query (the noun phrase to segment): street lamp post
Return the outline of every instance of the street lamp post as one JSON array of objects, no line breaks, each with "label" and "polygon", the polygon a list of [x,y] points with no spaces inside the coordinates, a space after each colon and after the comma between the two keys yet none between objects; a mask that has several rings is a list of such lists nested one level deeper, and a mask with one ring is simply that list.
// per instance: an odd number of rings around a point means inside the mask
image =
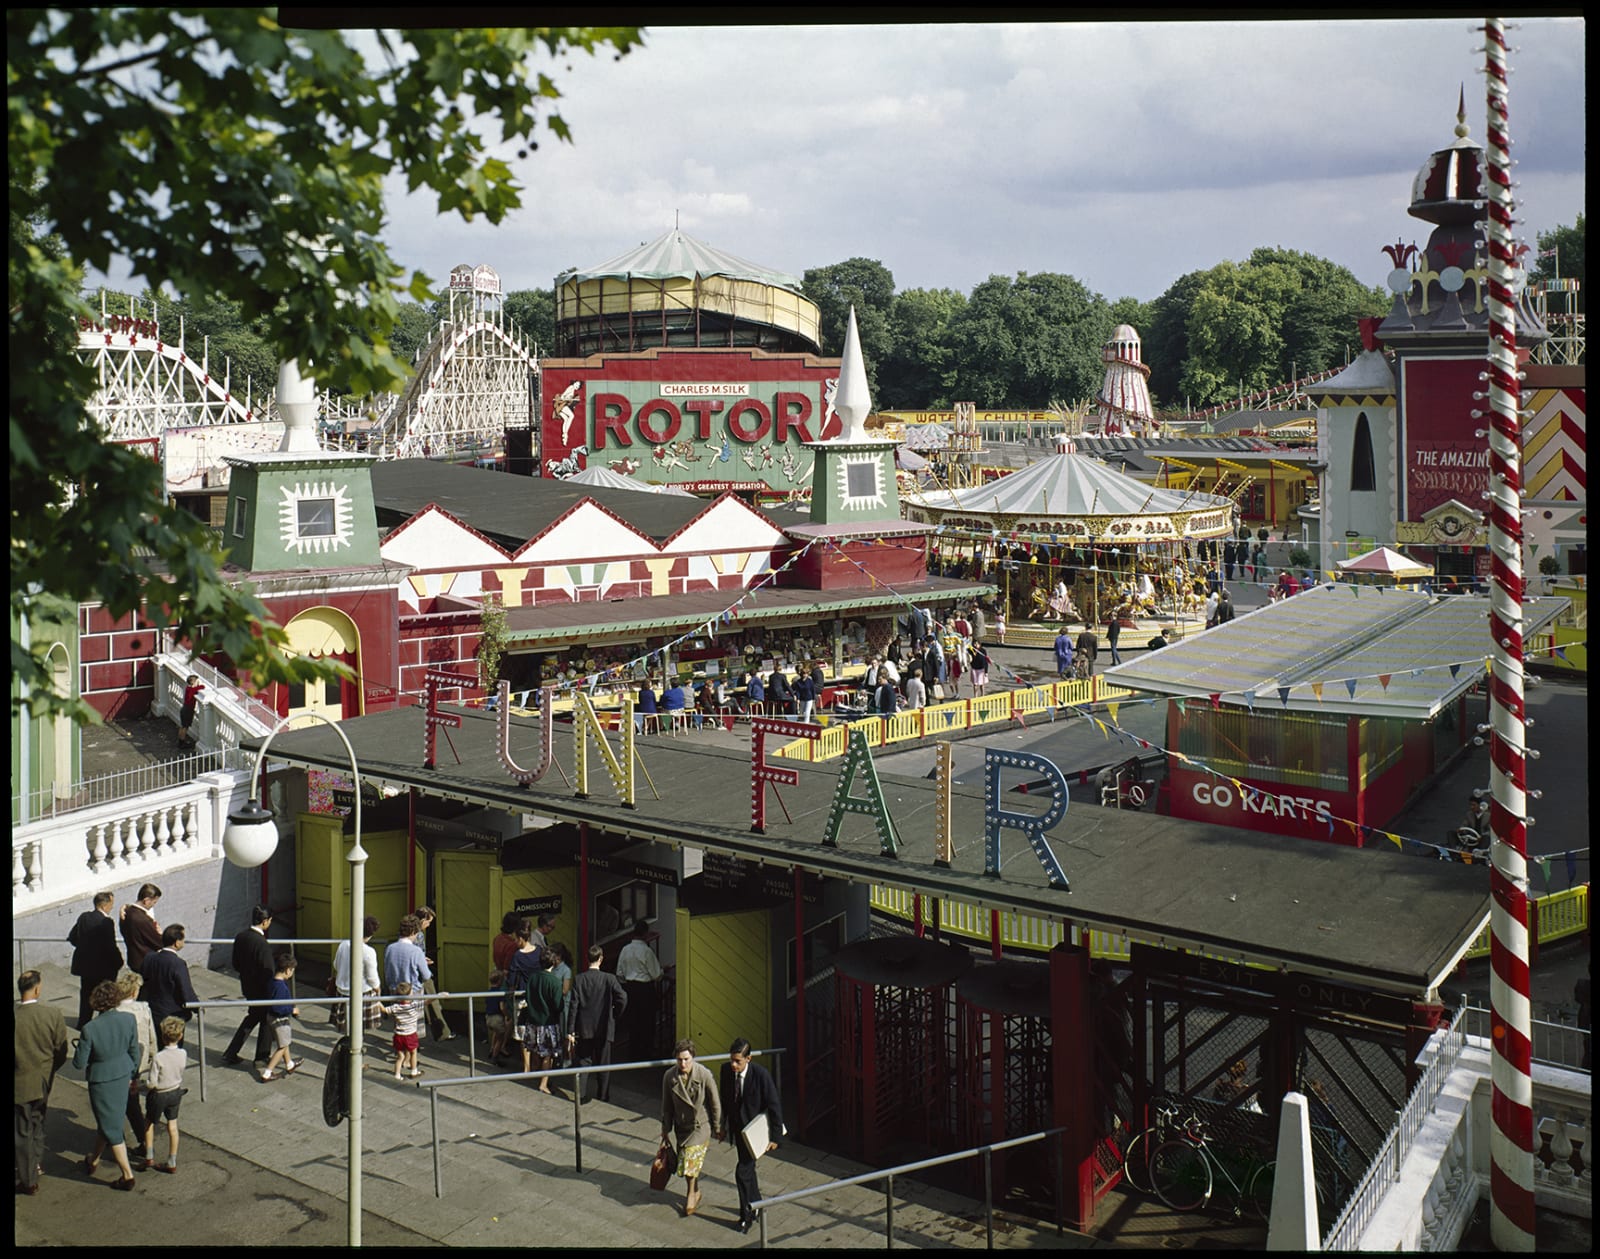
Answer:
[{"label": "street lamp post", "polygon": [[[347,1022],[349,1046],[348,1077],[348,1245],[361,1246],[362,1072],[364,1029],[360,976],[364,943],[364,869],[367,855],[361,844],[362,828],[360,775],[352,745],[337,723],[318,712],[295,714],[327,724],[339,738],[350,758],[354,792],[354,843],[347,856],[351,866],[350,891],[350,988]],[[292,719],[287,717],[279,721],[260,746],[253,766],[247,804],[230,815],[223,842],[225,854],[230,863],[247,869],[262,865],[272,854],[278,843],[277,827],[270,810],[262,806],[258,783],[271,741]]]}]

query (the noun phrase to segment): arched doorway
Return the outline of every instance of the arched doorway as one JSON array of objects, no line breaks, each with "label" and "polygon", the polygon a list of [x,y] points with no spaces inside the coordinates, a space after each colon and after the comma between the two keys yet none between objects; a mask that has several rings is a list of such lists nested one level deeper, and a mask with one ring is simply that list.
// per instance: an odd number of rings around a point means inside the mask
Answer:
[{"label": "arched doorway", "polygon": [[[294,617],[286,627],[289,654],[306,656],[318,660],[333,660],[346,665],[358,680],[361,672],[359,631],[349,616],[337,609],[325,606],[306,610]],[[287,706],[278,710],[291,719],[290,728],[310,724],[302,718],[315,713],[336,721],[348,716],[359,716],[361,711],[361,689],[358,682],[331,680],[291,685],[287,690]]]}]

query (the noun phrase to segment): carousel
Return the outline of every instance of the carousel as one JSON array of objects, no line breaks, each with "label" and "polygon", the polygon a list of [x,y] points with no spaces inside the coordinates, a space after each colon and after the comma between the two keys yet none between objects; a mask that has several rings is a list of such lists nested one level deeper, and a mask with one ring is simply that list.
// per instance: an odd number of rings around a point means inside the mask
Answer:
[{"label": "carousel", "polygon": [[1205,595],[1203,555],[1215,540],[1233,534],[1236,506],[1230,498],[1201,492],[1184,492],[1145,484],[1071,448],[999,479],[968,489],[924,492],[901,500],[907,518],[933,526],[938,562],[943,569],[979,573],[998,565],[1003,578],[1003,609],[1016,620],[1098,623],[1114,615],[1125,621],[1170,619],[1174,626],[1197,613]]}]

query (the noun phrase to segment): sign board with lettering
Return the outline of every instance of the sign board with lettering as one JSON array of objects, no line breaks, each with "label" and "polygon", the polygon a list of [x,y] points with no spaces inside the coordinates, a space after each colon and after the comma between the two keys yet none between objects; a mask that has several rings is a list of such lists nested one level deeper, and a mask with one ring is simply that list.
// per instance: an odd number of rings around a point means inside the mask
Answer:
[{"label": "sign board with lettering", "polygon": [[810,487],[813,455],[803,444],[836,436],[841,425],[830,404],[838,375],[838,361],[801,353],[773,353],[744,349],[712,350],[696,349],[544,360],[542,365],[540,475],[561,477],[590,467],[606,467],[645,483],[670,484],[697,492],[743,491],[783,492]]},{"label": "sign board with lettering", "polygon": [[1474,401],[1472,394],[1485,388],[1478,378],[1485,367],[1481,351],[1477,356],[1448,359],[1406,357],[1401,361],[1399,415],[1402,468],[1398,521],[1420,522],[1429,511],[1452,500],[1470,507],[1480,504],[1490,476],[1487,440],[1474,434],[1488,425],[1485,418],[1471,416],[1474,408],[1486,410],[1488,404]]},{"label": "sign board with lettering", "polygon": [[[748,895],[761,894],[780,900],[791,900],[795,888],[792,870],[762,865],[727,855],[706,851],[700,879],[703,888]],[[819,876],[807,873],[802,876],[802,900],[809,905],[821,902],[822,881]]]},{"label": "sign board with lettering", "polygon": [[563,897],[559,894],[542,896],[515,898],[512,908],[513,913],[530,918],[540,914],[550,914],[559,915],[563,909]]}]

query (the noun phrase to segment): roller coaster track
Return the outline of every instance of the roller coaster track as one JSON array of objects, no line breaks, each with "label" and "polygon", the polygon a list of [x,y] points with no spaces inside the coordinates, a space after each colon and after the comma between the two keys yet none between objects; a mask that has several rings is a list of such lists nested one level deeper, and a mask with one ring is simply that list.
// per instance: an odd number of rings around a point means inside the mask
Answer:
[{"label": "roller coaster track", "polygon": [[416,359],[414,374],[400,397],[374,428],[370,448],[389,457],[414,457],[437,451],[456,450],[475,444],[493,444],[507,428],[525,428],[531,426],[539,376],[536,346],[502,315],[478,316],[441,323],[427,349]]}]

